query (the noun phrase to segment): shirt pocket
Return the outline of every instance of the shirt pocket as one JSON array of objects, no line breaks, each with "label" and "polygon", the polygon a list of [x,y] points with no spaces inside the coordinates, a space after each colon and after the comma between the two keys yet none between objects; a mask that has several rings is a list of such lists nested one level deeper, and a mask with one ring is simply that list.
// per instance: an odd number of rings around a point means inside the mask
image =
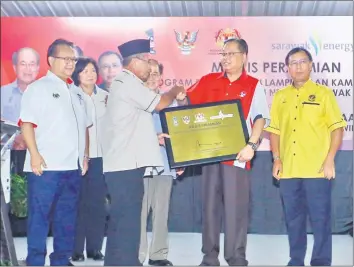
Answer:
[{"label": "shirt pocket", "polygon": [[318,123],[323,117],[324,112],[323,111],[323,106],[321,103],[304,101],[304,102],[301,103],[302,107],[302,118],[310,123]]}]

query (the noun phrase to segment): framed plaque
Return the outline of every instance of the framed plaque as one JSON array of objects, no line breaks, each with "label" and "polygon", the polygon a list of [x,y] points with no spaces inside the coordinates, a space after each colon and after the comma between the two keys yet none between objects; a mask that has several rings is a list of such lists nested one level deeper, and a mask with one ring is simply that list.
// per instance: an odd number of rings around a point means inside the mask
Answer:
[{"label": "framed plaque", "polygon": [[249,137],[247,128],[242,109],[240,100],[230,100],[226,101],[195,105],[191,105],[167,108],[160,112],[161,123],[163,132],[169,134],[171,138],[165,138],[165,143],[169,164],[171,168],[187,167],[188,166],[213,163],[230,160],[235,160],[238,153],[247,144]]}]

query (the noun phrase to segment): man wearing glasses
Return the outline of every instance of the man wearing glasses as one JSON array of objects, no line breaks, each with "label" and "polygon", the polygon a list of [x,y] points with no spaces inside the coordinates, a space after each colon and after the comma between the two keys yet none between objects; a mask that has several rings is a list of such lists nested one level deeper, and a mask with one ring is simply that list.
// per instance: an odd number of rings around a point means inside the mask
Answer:
[{"label": "man wearing glasses", "polygon": [[47,251],[46,240],[50,224],[52,224],[54,249],[50,256],[50,262],[52,266],[65,266],[70,265],[69,260],[73,250],[78,197],[80,192],[81,176],[86,173],[88,166],[88,127],[92,125],[91,119],[86,112],[83,92],[73,84],[70,78],[75,68],[76,60],[73,43],[62,39],[57,39],[49,46],[47,54],[47,61],[50,68],[46,75],[29,85],[22,98],[19,125],[28,148],[23,171],[27,172],[28,192],[28,220],[27,235],[28,253],[26,261],[28,266],[44,266]]},{"label": "man wearing glasses", "polygon": [[[160,117],[159,112],[153,112],[153,117],[156,133],[159,137],[160,143],[160,149],[164,164],[164,170],[156,175],[151,174],[154,170],[151,168],[146,168],[144,180],[144,195],[141,214],[141,234],[139,254],[139,259],[142,264],[144,263],[149,250],[149,259],[148,264],[158,266],[171,266],[172,264],[167,258],[169,250],[168,235],[168,219],[171,193],[173,181],[177,176],[182,174],[184,170],[178,170],[170,169],[166,152],[166,148],[164,146],[164,135],[162,132]],[[149,89],[159,94],[164,94],[161,90],[163,70],[164,70],[163,65],[154,59],[149,59],[149,62],[151,70],[149,78],[145,84]],[[147,220],[151,209],[153,214],[152,219],[153,235],[150,247],[148,250],[147,237]],[[176,99],[169,107],[173,107],[178,105],[178,101]]]},{"label": "man wearing glasses", "polygon": [[139,252],[142,204],[144,193],[144,185],[143,178],[146,168],[152,168],[152,175],[162,172],[164,166],[160,151],[159,142],[154,126],[152,112],[161,110],[169,106],[176,97],[185,97],[184,88],[176,86],[164,94],[160,95],[147,88],[144,84],[150,76],[150,66],[148,62],[150,50],[150,40],[140,39],[127,42],[118,47],[123,59],[123,69],[113,81],[105,115],[102,119],[102,141],[103,167],[109,195],[111,200],[104,266],[137,266],[142,265],[139,260]]},{"label": "man wearing glasses", "polygon": [[98,86],[103,89],[109,92],[110,90],[111,85],[114,79],[121,70],[122,68],[122,60],[121,56],[117,53],[113,51],[106,51],[99,56],[98,61],[100,75],[102,79],[102,83]]},{"label": "man wearing glasses", "polygon": [[290,249],[290,257],[289,266],[303,266],[307,247],[307,215],[309,215],[314,237],[314,244],[310,265],[315,266],[330,266],[332,262],[331,199],[332,181],[335,177],[335,155],[341,144],[346,123],[332,90],[311,80],[310,76],[312,69],[312,56],[305,48],[294,48],[287,55],[285,59],[293,83],[277,92],[274,96],[271,109],[271,123],[266,130],[271,133],[270,138],[273,157],[273,176],[279,180],[280,192],[283,204]]},{"label": "man wearing glasses", "polygon": [[269,111],[264,90],[257,79],[248,75],[245,70],[245,66],[248,53],[248,45],[244,39],[231,39],[225,42],[221,56],[221,62],[224,73],[211,73],[203,77],[186,92],[191,104],[210,103],[220,101],[240,99],[250,138],[247,145],[239,152],[237,158],[233,161],[224,162],[203,167],[201,180],[202,186],[202,251],[204,255],[201,266],[220,265],[218,258],[220,247],[221,216],[224,220],[224,257],[228,265],[247,266],[246,253],[247,233],[249,218],[250,188],[250,178],[251,161],[259,145],[261,135],[269,117]]}]

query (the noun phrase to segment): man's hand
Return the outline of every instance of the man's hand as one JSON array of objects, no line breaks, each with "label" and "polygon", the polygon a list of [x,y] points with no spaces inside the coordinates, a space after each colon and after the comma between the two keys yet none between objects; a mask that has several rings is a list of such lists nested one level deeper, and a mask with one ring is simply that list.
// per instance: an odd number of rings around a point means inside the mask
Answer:
[{"label": "man's hand", "polygon": [[281,177],[282,169],[282,163],[280,159],[275,159],[273,163],[273,169],[272,171],[273,177],[277,179],[278,181]]},{"label": "man's hand", "polygon": [[158,139],[159,143],[161,146],[165,146],[165,143],[164,138],[170,138],[170,137],[169,135],[164,133],[160,133],[159,135],[158,133]]},{"label": "man's hand", "polygon": [[180,92],[182,93],[179,93],[176,97],[177,100],[182,101],[186,98],[186,93]]},{"label": "man's hand", "polygon": [[26,150],[27,148],[27,147],[22,134],[20,134],[16,136],[12,147],[13,150]]},{"label": "man's hand", "polygon": [[335,177],[335,167],[334,160],[333,158],[329,158],[327,157],[321,167],[319,171],[319,173],[325,172],[324,173],[325,178],[329,179],[334,179]]},{"label": "man's hand", "polygon": [[43,172],[42,167],[45,168],[47,168],[47,166],[42,156],[38,153],[31,155],[31,168],[33,173],[38,176],[41,176]]},{"label": "man's hand", "polygon": [[87,173],[89,164],[89,158],[85,156],[83,161],[82,176],[83,176]]},{"label": "man's hand", "polygon": [[247,162],[251,160],[254,156],[255,152],[254,151],[250,145],[246,145],[238,154],[236,158],[236,160],[240,161],[241,162]]},{"label": "man's hand", "polygon": [[186,92],[183,86],[179,86],[175,85],[170,91],[174,92],[177,98],[178,95],[180,95],[181,98],[182,96],[182,94],[186,94]]},{"label": "man's hand", "polygon": [[176,169],[176,172],[177,176],[180,176],[184,173],[185,169],[183,168],[180,168]]}]

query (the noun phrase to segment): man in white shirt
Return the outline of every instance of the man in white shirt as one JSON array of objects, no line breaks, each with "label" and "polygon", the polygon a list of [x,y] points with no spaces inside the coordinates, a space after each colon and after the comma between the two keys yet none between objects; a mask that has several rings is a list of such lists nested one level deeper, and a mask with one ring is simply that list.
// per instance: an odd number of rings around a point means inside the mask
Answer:
[{"label": "man in white shirt", "polygon": [[103,168],[111,201],[104,266],[140,266],[139,251],[142,201],[144,193],[143,177],[146,167],[152,167],[156,171],[163,171],[163,163],[151,113],[168,107],[178,95],[185,98],[184,89],[176,86],[162,96],[148,89],[144,85],[150,74],[150,67],[148,61],[148,57],[150,50],[150,40],[139,39],[125,43],[118,47],[123,59],[123,70],[117,76],[112,84],[105,114],[102,120],[102,127],[103,131],[102,138]]},{"label": "man in white shirt", "polygon": [[88,164],[87,159],[88,145],[88,127],[93,124],[86,111],[83,92],[73,84],[70,78],[74,70],[77,59],[71,42],[61,39],[57,39],[49,46],[47,54],[47,61],[50,67],[47,75],[29,85],[22,98],[19,123],[28,149],[24,166],[24,170],[27,174],[28,190],[28,222],[27,235],[28,253],[26,261],[28,266],[44,266],[47,251],[46,242],[50,223],[52,224],[54,251],[50,256],[51,266],[57,266],[72,265],[69,261],[73,247],[77,209],[77,203],[81,182],[80,177],[86,173]]}]

